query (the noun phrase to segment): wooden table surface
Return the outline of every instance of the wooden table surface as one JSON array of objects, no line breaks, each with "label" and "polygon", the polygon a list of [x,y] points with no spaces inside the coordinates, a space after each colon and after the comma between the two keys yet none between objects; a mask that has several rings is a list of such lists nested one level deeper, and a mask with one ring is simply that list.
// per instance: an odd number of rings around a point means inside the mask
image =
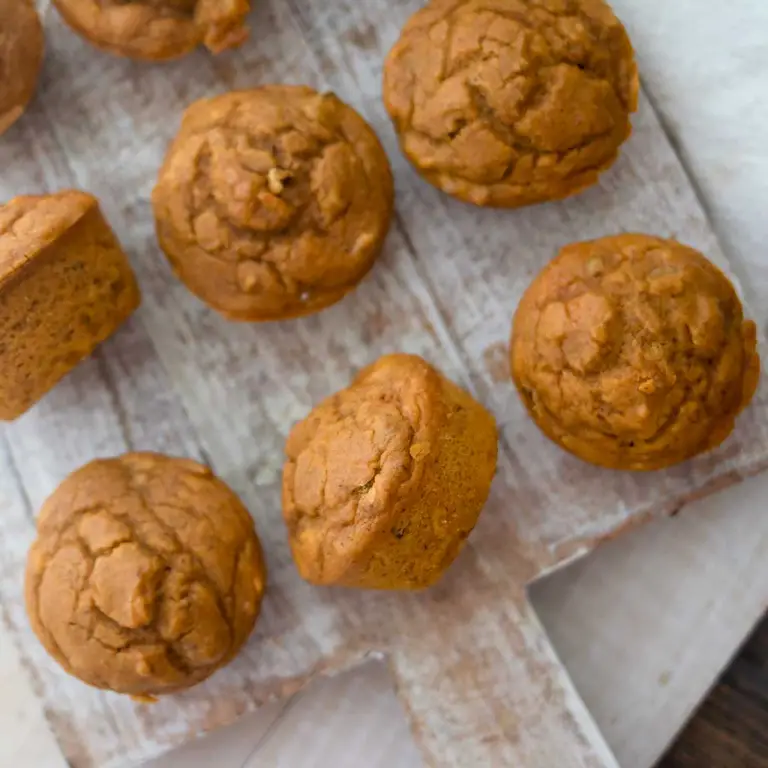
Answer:
[{"label": "wooden table surface", "polygon": [[[768,217],[764,216],[768,190],[768,167],[762,128],[768,121],[768,102],[762,97],[768,64],[768,48],[764,44],[768,21],[768,4],[763,0],[734,0],[726,5],[719,0],[646,0],[614,0],[615,8],[628,24],[638,47],[643,75],[690,167],[725,246],[744,260],[746,283],[768,285]],[[662,768],[751,768],[768,764],[768,626],[764,625],[723,679],[661,764]],[[195,751],[203,758],[199,765],[241,766],[279,765],[275,757],[289,751],[290,744],[302,743],[305,752],[317,754],[327,743],[290,723],[261,737],[250,721],[241,727],[263,742],[258,759],[248,761],[248,751],[228,762],[223,754],[223,739],[233,740],[230,732],[216,743],[203,741]],[[8,719],[21,744],[39,748],[39,756],[30,761],[0,763],[44,768],[61,767],[53,754],[44,722]],[[405,719],[391,696],[385,703],[374,731],[391,737],[382,752],[391,755],[409,740]],[[374,686],[368,678],[355,684],[362,690],[357,698],[341,685],[347,728],[351,720],[366,713],[359,705]],[[628,719],[643,731],[642,741],[658,742],[665,737],[648,729],[635,708]],[[671,733],[680,721],[654,698],[655,720],[668,722]],[[649,767],[651,749],[637,750],[621,765]],[[330,707],[324,698],[306,716],[306,723],[320,722]],[[720,541],[727,527],[726,520],[711,514],[713,535]],[[15,678],[4,679],[0,668],[0,681],[14,692],[14,702],[24,695]],[[768,302],[758,305],[758,319],[765,328],[768,312]],[[369,758],[373,730],[359,734]],[[753,503],[768,499],[768,483],[753,494]],[[694,644],[715,646],[717,638],[691,637]],[[182,755],[172,764],[190,768],[189,753]],[[299,711],[311,696],[282,707]],[[744,557],[742,548],[732,549],[734,565]],[[660,616],[650,617],[654,635],[659,633]],[[744,524],[755,529],[756,517],[743,516]],[[656,548],[661,544],[651,533],[643,533]],[[716,652],[722,661],[731,649],[722,647]],[[768,591],[765,585],[751,585],[752,592]],[[677,675],[665,689],[668,700]],[[679,677],[694,676],[687,665]],[[728,615],[719,614],[718,622],[731,622]],[[279,762],[295,768],[297,761]],[[674,702],[683,695],[675,688]],[[593,674],[593,665],[581,677]],[[348,742],[344,750],[354,756]],[[625,677],[635,673],[627,666]],[[622,691],[621,697],[638,692]],[[737,591],[730,602],[738,602]]]},{"label": "wooden table surface", "polygon": [[660,764],[658,768],[765,768],[768,764],[768,617],[766,617],[738,657],[723,676],[705,702]]},{"label": "wooden table surface", "polygon": [[[642,47],[646,53],[644,74],[659,87],[662,111],[671,116],[671,129],[707,202],[718,233],[728,249],[744,258],[746,270],[763,286],[767,280],[768,260],[764,245],[768,229],[767,217],[755,215],[768,204],[768,152],[749,141],[750,131],[734,117],[758,96],[753,86],[768,79],[768,48],[757,40],[768,37],[768,6],[761,0],[736,0],[727,6],[715,0],[658,0],[640,5],[620,0],[615,5],[634,33],[643,34]],[[768,764],[768,615],[660,763],[658,768],[765,768]],[[735,65],[735,56],[723,55],[704,59],[700,54],[706,48],[721,54],[740,37],[749,67]],[[698,72],[712,84],[705,99],[700,98],[694,82]],[[642,22],[651,13],[655,14],[658,22],[652,31]],[[671,53],[671,41],[682,40],[685,53]],[[750,163],[734,162],[743,152],[752,159]],[[756,112],[768,113],[763,98]],[[761,117],[751,109],[748,123]],[[724,138],[728,137],[729,152],[722,152]],[[666,88],[661,76],[664,71],[670,76]],[[754,46],[748,42],[754,29]],[[759,319],[766,320],[764,308]]]}]

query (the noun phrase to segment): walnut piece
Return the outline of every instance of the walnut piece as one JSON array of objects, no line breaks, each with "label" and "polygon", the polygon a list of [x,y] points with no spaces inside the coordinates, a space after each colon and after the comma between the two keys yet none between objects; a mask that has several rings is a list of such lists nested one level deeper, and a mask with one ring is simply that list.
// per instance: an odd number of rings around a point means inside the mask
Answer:
[{"label": "walnut piece", "polygon": [[639,82],[631,44],[622,25],[603,0],[433,0],[411,17],[385,63],[384,100],[407,157],[425,178],[440,189],[465,201],[484,206],[515,207],[565,197],[596,183],[599,174],[615,161],[619,147],[631,132],[629,116],[637,107]]},{"label": "walnut piece", "polygon": [[245,22],[251,6],[250,0],[54,0],[54,4],[64,19],[73,29],[98,48],[117,55],[143,60],[158,61],[178,58],[187,54],[202,44],[215,54],[237,46],[247,39],[249,32]]},{"label": "walnut piece", "polygon": [[554,442],[588,462],[617,469],[646,470],[665,468],[716,447],[732,432],[736,416],[750,402],[758,383],[760,365],[756,349],[755,323],[744,320],[741,302],[729,280],[699,252],[674,241],[638,234],[627,234],[566,246],[533,282],[519,304],[514,323],[511,350],[512,373],[524,403],[537,424]]},{"label": "walnut piece", "polygon": [[44,43],[43,30],[33,0],[0,0],[0,136],[23,114],[35,91],[43,61]]},{"label": "walnut piece", "polygon": [[287,440],[283,485],[283,509],[294,559],[302,577],[313,583],[384,589],[420,589],[434,584],[457,556],[486,502],[497,461],[497,433],[494,419],[481,405],[417,356],[389,355],[362,371],[352,385],[317,406],[304,421],[295,426]]},{"label": "walnut piece", "polygon": [[235,92],[194,103],[186,112],[179,134],[169,151],[152,195],[158,238],[177,275],[193,293],[231,320],[255,321],[281,319],[314,313],[340,300],[362,280],[377,258],[389,227],[393,208],[393,181],[386,155],[372,130],[356,112],[331,94],[322,95],[306,87],[270,86],[249,91]]},{"label": "walnut piece", "polygon": [[93,686],[143,698],[174,692],[201,682],[234,658],[249,636],[257,618],[265,586],[265,570],[260,546],[250,515],[230,489],[203,466],[192,461],[145,453],[92,462],[69,476],[44,505],[38,520],[38,536],[29,554],[26,578],[26,601],[31,624],[40,641],[66,671]]}]

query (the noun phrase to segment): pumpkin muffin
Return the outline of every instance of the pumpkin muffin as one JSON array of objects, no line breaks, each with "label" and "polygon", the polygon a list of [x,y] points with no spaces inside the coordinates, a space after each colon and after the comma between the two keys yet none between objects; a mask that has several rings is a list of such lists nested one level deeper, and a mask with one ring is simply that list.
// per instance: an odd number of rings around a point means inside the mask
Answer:
[{"label": "pumpkin muffin", "polygon": [[384,589],[420,589],[434,584],[458,555],[485,504],[496,467],[497,433],[494,418],[478,403],[419,357],[401,354],[384,357],[360,373],[351,386],[318,405],[305,420],[294,427],[287,441],[283,486],[283,508],[294,559],[302,577],[315,584]]},{"label": "pumpkin muffin", "polygon": [[511,351],[513,377],[529,413],[549,438],[585,461],[616,469],[647,470],[665,468],[718,446],[732,432],[737,414],[750,403],[759,379],[755,323],[744,320],[741,302],[728,278],[699,252],[673,241],[639,234],[627,234],[566,246],[532,283],[519,305],[514,322]]},{"label": "pumpkin muffin", "polygon": [[22,114],[35,92],[43,60],[44,42],[43,30],[33,0],[0,0],[0,134],[4,133]]},{"label": "pumpkin muffin", "polygon": [[159,241],[179,278],[202,300],[231,320],[260,321],[290,318],[316,312],[340,300],[362,280],[378,256],[390,224],[393,206],[393,181],[386,156],[374,132],[357,113],[331,94],[320,94],[307,87],[269,86],[248,91],[234,92],[195,103],[186,112],[179,135],[171,147],[152,195]]},{"label": "pumpkin muffin", "polygon": [[265,567],[252,519],[235,494],[206,467],[195,462],[146,452],[92,462],[69,476],[42,507],[37,526],[37,537],[29,554],[26,577],[26,603],[32,627],[47,651],[67,672],[90,685],[141,698],[170,693],[196,685],[232,660],[247,640],[258,616],[265,587]]},{"label": "pumpkin muffin", "polygon": [[140,304],[139,289],[124,252],[101,213],[96,198],[80,191],[64,191],[53,195],[18,197],[0,207],[0,378],[0,420],[12,420],[24,413],[124,322]]},{"label": "pumpkin muffin", "polygon": [[202,44],[215,54],[239,45],[247,39],[249,32],[245,22],[251,6],[250,0],[54,0],[54,4],[68,24],[83,37],[95,46],[110,53],[139,60],[160,61],[182,57]]},{"label": "pumpkin muffin", "polygon": [[407,158],[430,183],[459,199],[482,206],[515,207],[567,197],[597,182],[599,174],[614,163],[620,145],[630,136],[630,115],[637,107],[639,82],[632,46],[622,25],[603,0],[433,0],[413,15],[384,63],[384,100]]}]

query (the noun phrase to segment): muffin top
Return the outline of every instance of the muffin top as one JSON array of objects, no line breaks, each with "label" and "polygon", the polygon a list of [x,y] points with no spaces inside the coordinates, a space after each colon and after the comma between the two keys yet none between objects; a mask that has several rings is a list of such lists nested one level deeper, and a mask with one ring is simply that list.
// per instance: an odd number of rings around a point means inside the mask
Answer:
[{"label": "muffin top", "polygon": [[38,522],[38,535],[28,558],[26,588],[27,606],[33,628],[48,651],[69,673],[94,686],[137,696],[161,694],[189,687],[203,680],[234,656],[250,633],[259,612],[265,579],[261,550],[250,516],[235,495],[207,469],[195,462],[151,454],[129,454],[119,458],[95,461],[69,476],[43,506]]},{"label": "muffin top", "polygon": [[180,279],[203,300],[229,318],[237,320],[270,320],[312,313],[339,300],[363,278],[377,257],[391,221],[394,194],[393,181],[386,155],[372,130],[355,111],[331,94],[320,94],[307,87],[269,86],[249,91],[235,92],[195,103],[186,112],[180,132],[170,149],[152,196],[160,242]]},{"label": "muffin top", "polygon": [[287,458],[283,480],[283,509],[294,557],[301,576],[314,583],[389,589],[419,589],[433,584],[454,560],[474,526],[486,500],[496,466],[497,438],[495,420],[482,406],[420,357],[403,354],[387,355],[362,371],[350,386],[321,403],[291,431],[286,447]]},{"label": "muffin top", "polygon": [[36,252],[57,239],[80,219],[93,207],[98,205],[97,200],[90,194],[75,190],[66,190],[54,194],[31,196],[19,196],[0,206],[0,285],[15,272],[25,266]]},{"label": "muffin top", "polygon": [[163,60],[181,57],[203,43],[214,54],[240,44],[249,36],[245,23],[250,7],[250,0],[54,0],[55,5],[68,23],[96,46],[115,54],[144,60]]},{"label": "muffin top", "polygon": [[42,27],[33,0],[0,0],[0,134],[4,133],[21,115],[35,90],[43,60],[44,38]]},{"label": "muffin top", "polygon": [[567,246],[536,278],[520,302],[514,322],[511,353],[513,376],[526,406],[545,433],[568,450],[587,461],[607,467],[646,470],[670,466],[717,445],[732,431],[735,417],[748,404],[756,388],[759,372],[755,324],[744,320],[741,303],[730,281],[698,251],[670,240],[637,234],[627,234]]},{"label": "muffin top", "polygon": [[407,157],[432,184],[461,199],[480,205],[511,207],[564,197],[595,182],[598,174],[615,160],[618,147],[630,134],[629,114],[637,107],[638,78],[631,44],[621,24],[603,0],[433,0],[410,19],[385,63],[384,98]]},{"label": "muffin top", "polygon": [[294,544],[302,576],[318,583],[331,583],[342,577],[357,557],[366,557],[367,550],[381,530],[387,530],[398,517],[398,505],[406,505],[418,494],[425,473],[436,456],[441,420],[441,380],[439,374],[420,358],[406,355],[391,355],[364,369],[351,386],[324,401],[291,431],[286,446],[287,462],[284,473],[283,504],[285,519]]}]

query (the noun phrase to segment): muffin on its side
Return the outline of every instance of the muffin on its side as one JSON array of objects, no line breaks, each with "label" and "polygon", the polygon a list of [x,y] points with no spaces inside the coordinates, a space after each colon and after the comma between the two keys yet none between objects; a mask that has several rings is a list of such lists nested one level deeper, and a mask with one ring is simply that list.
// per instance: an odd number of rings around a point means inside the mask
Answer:
[{"label": "muffin on its side", "polygon": [[460,199],[480,206],[515,207],[567,197],[597,182],[599,174],[612,165],[631,130],[629,116],[637,107],[639,82],[631,43],[621,23],[603,0],[433,0],[412,16],[386,60],[384,71],[384,100],[407,158],[431,184]]},{"label": "muffin on its side", "polygon": [[374,132],[356,112],[333,95],[298,86],[269,86],[198,101],[186,111],[180,132],[169,151],[152,196],[159,242],[179,278],[202,300],[231,320],[260,321],[283,319],[314,313],[340,300],[364,278],[379,254],[392,217],[394,189],[388,160]]},{"label": "muffin on its side", "polygon": [[147,453],[91,462],[68,477],[44,504],[37,523],[37,538],[29,553],[26,576],[26,604],[32,627],[46,649],[66,671],[89,685],[141,698],[171,693],[198,684],[234,658],[248,638],[259,614],[266,576],[260,545],[250,515],[233,492],[206,467],[195,462]]},{"label": "muffin on its side", "polygon": [[732,432],[737,415],[748,405],[757,387],[760,365],[756,349],[756,324],[745,320],[741,303],[729,279],[699,252],[673,241],[639,234],[627,234],[566,246],[532,283],[519,304],[513,327],[511,354],[512,375],[529,413],[549,438],[585,461],[616,469],[649,470],[671,466],[717,446]]},{"label": "muffin on its side", "polygon": [[0,0],[0,135],[4,133],[23,113],[35,92],[43,60],[44,42],[43,30],[33,0]]},{"label": "muffin on its side", "polygon": [[140,295],[136,280],[126,257],[93,196],[83,192],[70,190],[50,195],[17,197],[0,208],[0,420],[12,420],[23,414],[124,322],[139,305]]},{"label": "muffin on its side", "polygon": [[497,461],[497,433],[494,419],[480,404],[419,357],[400,354],[386,356],[361,372],[350,387],[325,400],[292,430],[287,442],[283,486],[283,509],[294,559],[301,576],[314,584],[383,589],[420,589],[434,584],[457,557],[487,500]]},{"label": "muffin on its side", "polygon": [[141,60],[160,61],[182,57],[201,45],[205,45],[214,54],[239,45],[247,39],[249,32],[245,22],[250,9],[250,0],[135,0],[54,0],[54,4],[70,27],[95,46],[112,54]]}]

